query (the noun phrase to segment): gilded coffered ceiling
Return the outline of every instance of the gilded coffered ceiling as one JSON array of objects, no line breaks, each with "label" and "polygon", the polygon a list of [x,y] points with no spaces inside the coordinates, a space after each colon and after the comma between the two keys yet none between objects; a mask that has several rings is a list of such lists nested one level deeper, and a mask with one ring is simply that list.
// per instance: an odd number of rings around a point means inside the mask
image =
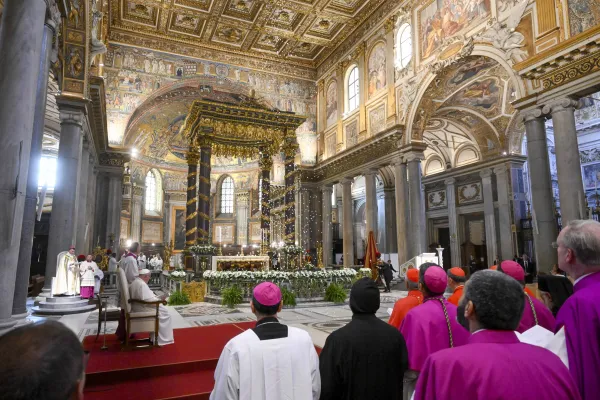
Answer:
[{"label": "gilded coffered ceiling", "polygon": [[216,60],[215,53],[243,56],[281,62],[301,68],[313,69],[323,60],[359,25],[387,0],[169,0],[110,0],[110,22],[109,37],[112,42],[148,48],[154,50],[190,55],[190,50],[194,50],[194,56],[211,56],[214,61],[232,62],[230,58]]}]

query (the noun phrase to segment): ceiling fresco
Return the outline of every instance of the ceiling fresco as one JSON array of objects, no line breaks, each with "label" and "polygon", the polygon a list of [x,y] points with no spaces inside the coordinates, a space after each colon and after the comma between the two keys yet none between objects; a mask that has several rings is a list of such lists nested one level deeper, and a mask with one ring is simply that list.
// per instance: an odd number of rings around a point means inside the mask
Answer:
[{"label": "ceiling fresco", "polygon": [[[128,147],[132,146],[131,135],[137,133],[130,131],[126,132],[135,111],[149,99],[165,90],[188,85],[195,87],[194,92],[189,96],[231,96],[255,91],[255,96],[270,107],[307,116],[307,121],[297,130],[298,140],[301,146],[303,162],[310,164],[316,162],[316,85],[312,82],[268,74],[212,62],[188,59],[175,56],[122,46],[111,45],[105,58],[104,75],[106,83],[108,136],[110,145],[114,147]],[[191,101],[184,96],[179,99],[168,99],[168,104],[162,104],[156,108],[154,125],[160,124],[163,130],[190,107]],[[225,97],[218,101],[228,101]]]},{"label": "ceiling fresco", "polygon": [[[173,49],[178,45],[191,45],[200,49],[234,52],[239,56],[271,60],[296,66],[313,68],[333,51],[353,30],[370,16],[385,0],[298,0],[294,1],[272,0],[110,0],[111,11],[109,32],[111,41],[134,46],[156,42],[171,43]],[[155,51],[165,49],[151,46]]]},{"label": "ceiling fresco", "polygon": [[[439,135],[431,133],[440,128],[436,126],[444,123],[446,127],[453,126],[464,132],[469,132],[468,139],[483,155],[497,154],[507,149],[507,133],[514,115],[515,111],[510,103],[514,96],[514,89],[506,70],[495,61],[485,57],[477,56],[471,56],[458,63],[442,71],[434,81],[430,84],[421,101],[421,106],[426,105],[429,110],[427,123],[423,137],[425,142],[429,142]],[[439,150],[438,153],[446,158],[445,151]]]}]

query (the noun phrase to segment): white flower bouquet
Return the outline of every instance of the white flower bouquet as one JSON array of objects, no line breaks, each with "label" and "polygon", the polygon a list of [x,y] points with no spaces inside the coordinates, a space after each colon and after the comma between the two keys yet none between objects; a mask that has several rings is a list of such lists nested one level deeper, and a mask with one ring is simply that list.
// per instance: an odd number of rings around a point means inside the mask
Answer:
[{"label": "white flower bouquet", "polygon": [[176,270],[169,273],[170,277],[175,280],[183,280],[185,279],[187,274],[186,273],[184,270]]}]

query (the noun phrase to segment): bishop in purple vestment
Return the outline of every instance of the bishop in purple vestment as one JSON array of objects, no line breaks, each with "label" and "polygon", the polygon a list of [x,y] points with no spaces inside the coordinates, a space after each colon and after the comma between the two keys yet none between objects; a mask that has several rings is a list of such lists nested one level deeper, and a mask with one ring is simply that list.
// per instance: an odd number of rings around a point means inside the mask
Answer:
[{"label": "bishop in purple vestment", "polygon": [[464,346],[438,351],[427,358],[416,385],[414,400],[450,400],[454,399],[509,400],[530,400],[534,399],[555,400],[580,400],[577,388],[566,367],[556,355],[546,349],[520,342],[514,331],[520,322],[525,296],[522,287],[513,279],[497,271],[485,270],[474,273],[467,283],[459,306],[457,315],[461,325],[468,327],[472,334]]},{"label": "bishop in purple vestment", "polygon": [[419,286],[424,295],[424,303],[412,309],[405,317],[400,327],[400,331],[404,336],[408,350],[409,368],[414,371],[420,371],[427,357],[431,354],[443,349],[460,346],[466,343],[470,333],[457,323],[456,316],[456,306],[448,302],[443,296],[447,283],[447,276],[444,270],[439,266],[426,263],[421,266],[419,272],[420,278]]},{"label": "bishop in purple vestment", "polygon": [[[551,311],[540,301],[526,293],[525,294],[524,310],[523,313],[522,318],[516,331],[522,333],[528,330],[534,326],[539,325],[552,332],[555,324],[555,319]],[[525,273],[522,266],[516,262],[508,260],[501,263],[499,270],[510,276],[519,282],[524,289],[525,286]]]},{"label": "bishop in purple vestment", "polygon": [[600,399],[600,223],[592,220],[576,220],[571,222],[560,232],[555,246],[558,250],[558,261],[559,267],[575,280],[574,287],[574,294],[567,299],[558,312],[555,331],[565,328],[566,344],[570,371],[584,400]]}]

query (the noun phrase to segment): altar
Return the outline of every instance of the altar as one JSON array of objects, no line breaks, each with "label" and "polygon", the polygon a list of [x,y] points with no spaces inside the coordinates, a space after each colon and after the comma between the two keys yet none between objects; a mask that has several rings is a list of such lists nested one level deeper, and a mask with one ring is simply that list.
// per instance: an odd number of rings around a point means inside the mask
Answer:
[{"label": "altar", "polygon": [[212,271],[226,271],[236,269],[252,271],[263,270],[269,270],[269,256],[212,256]]}]

